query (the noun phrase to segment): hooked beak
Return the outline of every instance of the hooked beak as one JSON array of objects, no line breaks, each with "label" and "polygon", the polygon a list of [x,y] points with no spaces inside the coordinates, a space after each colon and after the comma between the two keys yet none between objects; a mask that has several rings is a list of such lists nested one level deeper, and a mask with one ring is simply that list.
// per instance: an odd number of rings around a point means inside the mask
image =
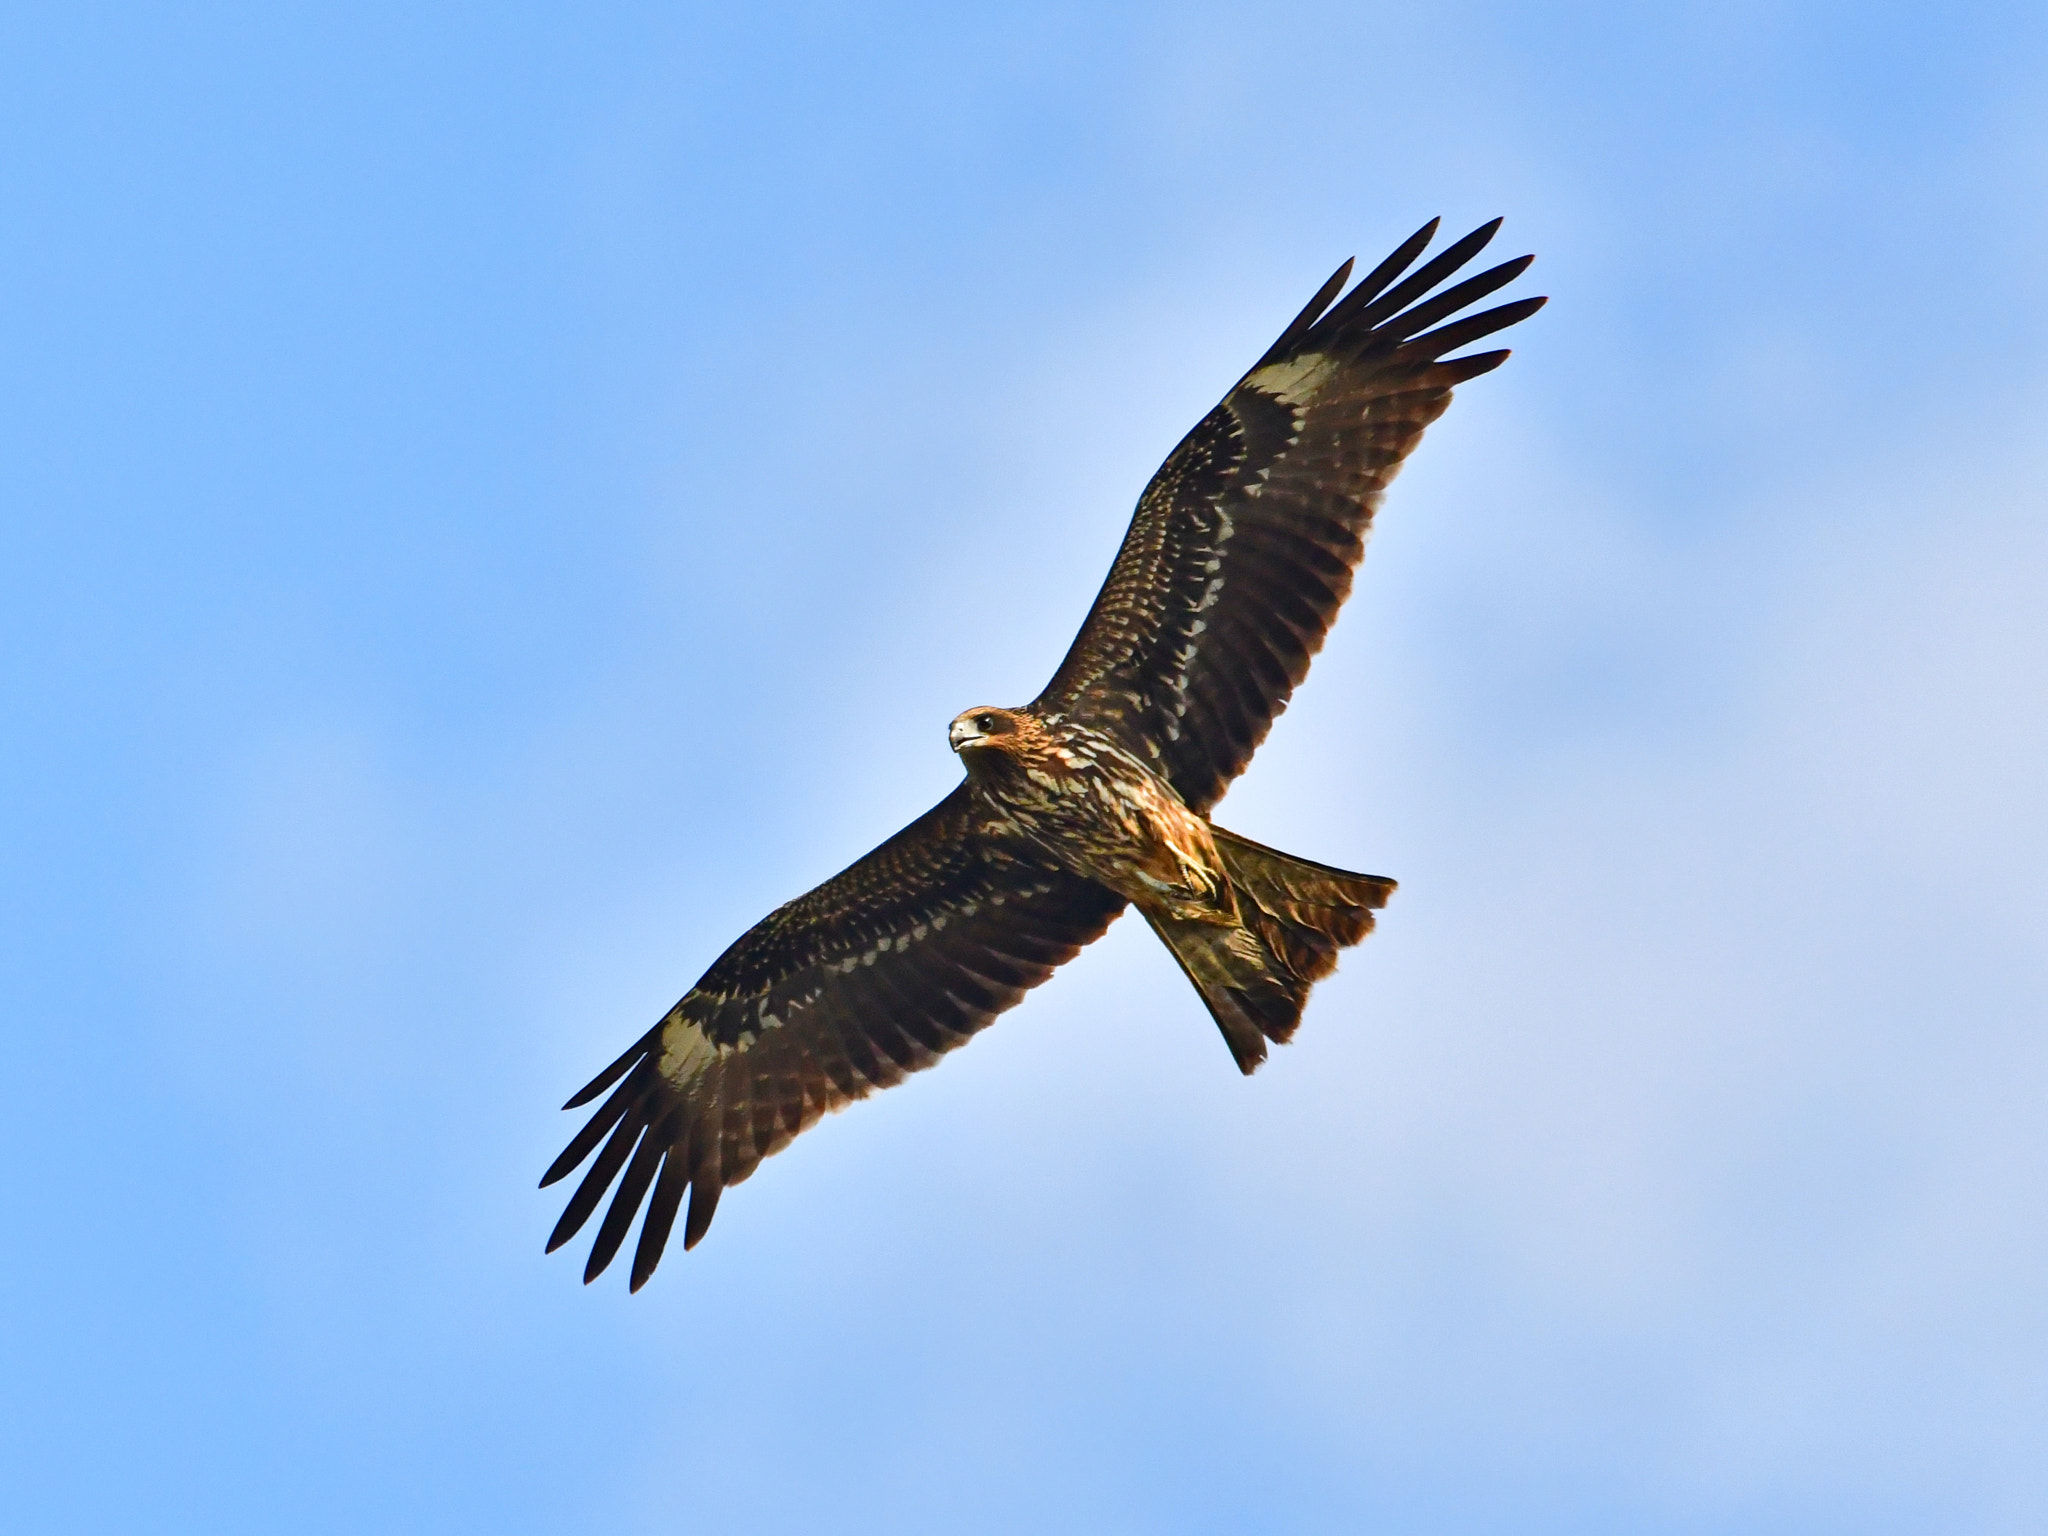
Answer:
[{"label": "hooked beak", "polygon": [[949,742],[952,749],[957,753],[966,747],[978,744],[987,738],[966,719],[957,719],[951,723],[949,730]]}]

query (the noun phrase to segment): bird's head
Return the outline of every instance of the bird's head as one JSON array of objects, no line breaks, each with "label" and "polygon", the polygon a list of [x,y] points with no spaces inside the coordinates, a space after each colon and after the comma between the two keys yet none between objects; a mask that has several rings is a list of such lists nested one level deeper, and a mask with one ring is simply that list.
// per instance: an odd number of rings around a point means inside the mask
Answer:
[{"label": "bird's head", "polygon": [[1020,746],[1032,722],[1017,711],[990,706],[981,706],[965,711],[954,718],[949,729],[949,742],[954,751],[963,755],[991,751],[1010,751]]}]

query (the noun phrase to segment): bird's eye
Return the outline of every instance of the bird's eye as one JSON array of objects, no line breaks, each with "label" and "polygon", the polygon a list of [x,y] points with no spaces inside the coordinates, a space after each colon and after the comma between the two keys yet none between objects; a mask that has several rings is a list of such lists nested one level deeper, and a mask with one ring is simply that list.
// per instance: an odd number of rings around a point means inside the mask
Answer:
[{"label": "bird's eye", "polygon": [[976,729],[985,733],[993,731],[995,726],[995,719],[993,715],[984,713],[976,717],[975,724]]}]

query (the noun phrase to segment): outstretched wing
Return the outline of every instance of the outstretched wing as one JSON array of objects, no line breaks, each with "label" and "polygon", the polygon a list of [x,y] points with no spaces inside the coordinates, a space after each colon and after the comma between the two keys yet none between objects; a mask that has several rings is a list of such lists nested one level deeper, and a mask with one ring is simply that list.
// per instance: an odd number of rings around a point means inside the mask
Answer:
[{"label": "outstretched wing", "polygon": [[1378,500],[1423,431],[1447,408],[1453,386],[1501,365],[1506,350],[1442,361],[1445,353],[1526,318],[1545,302],[1528,298],[1442,325],[1438,324],[1519,276],[1533,257],[1510,261],[1430,297],[1430,292],[1487,244],[1501,221],[1495,219],[1398,282],[1435,234],[1433,220],[1340,300],[1352,263],[1346,262],[1245,377],[1177,447],[1147,487],[1105,585],[1065,660],[1033,707],[1108,731],[1155,766],[1197,811],[1207,811],[1244,767],[1308,669],[1349,590]]},{"label": "outstretched wing", "polygon": [[611,1263],[644,1199],[648,1203],[630,1279],[637,1291],[658,1264],[686,1189],[691,1194],[683,1245],[694,1247],[710,1224],[720,1194],[823,1115],[932,1064],[1011,1006],[1102,932],[1125,904],[1114,893],[1042,862],[1029,849],[979,831],[965,783],[932,810],[828,882],[770,914],[730,948],[664,1019],[564,1107],[573,1109],[614,1090],[543,1177],[543,1188],[569,1174],[603,1144],[548,1241],[551,1253],[583,1227],[615,1180],[619,1182],[586,1264],[586,1283]]}]

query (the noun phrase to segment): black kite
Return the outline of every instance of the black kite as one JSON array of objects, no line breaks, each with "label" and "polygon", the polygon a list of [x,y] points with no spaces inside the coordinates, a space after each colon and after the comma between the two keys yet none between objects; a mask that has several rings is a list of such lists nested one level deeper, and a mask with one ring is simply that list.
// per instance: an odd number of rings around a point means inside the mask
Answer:
[{"label": "black kite", "polygon": [[687,1190],[686,1249],[705,1235],[721,1193],[825,1114],[932,1064],[1019,1001],[1133,903],[1178,959],[1247,1074],[1294,1031],[1311,987],[1369,930],[1395,883],[1298,860],[1226,832],[1206,819],[1305,676],[1351,586],[1371,521],[1386,486],[1460,383],[1500,366],[1504,349],[1446,360],[1445,353],[1525,319],[1545,302],[1529,298],[1440,324],[1521,274],[1532,258],[1513,260],[1431,295],[1493,237],[1496,219],[1402,278],[1435,235],[1433,220],[1341,298],[1348,260],[1249,371],[1175,449],[1147,487],[1106,582],[1065,660],[1038,699],[1020,709],[973,708],[951,722],[951,743],[968,775],[941,803],[839,875],[769,915],[736,942],[658,1024],[568,1103],[571,1110],[613,1091],[541,1180],[549,1186],[598,1152],[548,1241],[549,1252],[571,1239],[618,1181],[585,1268],[586,1282],[607,1268],[646,1202],[630,1283],[637,1291],[657,1265]]}]

